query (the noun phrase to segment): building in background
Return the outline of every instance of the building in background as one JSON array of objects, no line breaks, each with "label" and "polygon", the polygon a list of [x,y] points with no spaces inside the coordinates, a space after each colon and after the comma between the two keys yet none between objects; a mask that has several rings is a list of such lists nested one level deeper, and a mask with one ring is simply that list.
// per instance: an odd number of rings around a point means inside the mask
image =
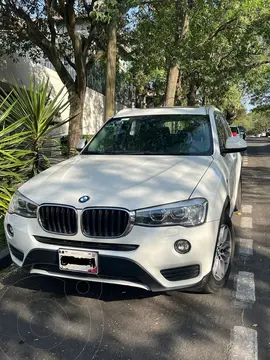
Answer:
[{"label": "building in background", "polygon": [[[2,57],[0,60],[0,87],[6,91],[10,90],[15,82],[22,82],[27,88],[29,85],[30,76],[33,75],[38,79],[40,79],[48,77],[51,85],[57,93],[63,86],[63,84],[50,62],[44,59],[40,59],[39,62],[34,62],[27,56],[13,59],[6,57]],[[98,63],[95,67],[90,70],[87,76],[87,87],[83,119],[83,133],[92,135],[103,125],[104,107],[106,70],[105,67],[102,63]],[[122,80],[123,76],[122,72],[119,72],[117,78],[116,101],[117,99],[116,108],[117,112],[125,106],[132,106],[132,92],[128,89],[132,88]],[[68,118],[69,112],[68,108],[62,115],[63,120]],[[65,135],[68,130],[68,124],[61,131]],[[68,69],[75,78],[75,72],[73,68],[69,67]]]}]

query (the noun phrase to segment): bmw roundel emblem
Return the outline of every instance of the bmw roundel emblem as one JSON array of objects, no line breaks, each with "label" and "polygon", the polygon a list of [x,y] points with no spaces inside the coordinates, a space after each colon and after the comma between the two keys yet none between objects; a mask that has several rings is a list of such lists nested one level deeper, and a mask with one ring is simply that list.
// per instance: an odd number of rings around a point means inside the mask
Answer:
[{"label": "bmw roundel emblem", "polygon": [[81,197],[80,196],[79,201],[80,203],[84,203],[88,201],[90,198],[89,196],[85,195]]}]

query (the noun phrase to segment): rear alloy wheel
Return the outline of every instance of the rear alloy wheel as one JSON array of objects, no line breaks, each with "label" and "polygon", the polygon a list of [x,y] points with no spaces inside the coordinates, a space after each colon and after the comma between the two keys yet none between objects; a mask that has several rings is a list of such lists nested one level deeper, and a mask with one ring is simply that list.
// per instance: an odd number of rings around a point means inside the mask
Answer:
[{"label": "rear alloy wheel", "polygon": [[208,293],[215,293],[225,285],[228,279],[230,273],[234,252],[235,244],[233,231],[232,224],[231,220],[228,214],[224,213],[221,220],[218,235],[217,242],[215,250],[212,268],[211,272],[208,276],[207,282],[205,283],[203,288],[203,292]]}]

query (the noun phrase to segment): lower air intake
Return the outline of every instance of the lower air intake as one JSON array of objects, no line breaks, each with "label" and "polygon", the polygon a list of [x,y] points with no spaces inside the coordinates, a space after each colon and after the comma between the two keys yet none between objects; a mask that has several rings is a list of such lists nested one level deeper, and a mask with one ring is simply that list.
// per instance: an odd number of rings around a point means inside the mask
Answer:
[{"label": "lower air intake", "polygon": [[200,266],[198,265],[193,265],[189,266],[174,268],[163,270],[161,270],[161,273],[167,280],[172,281],[177,281],[190,279],[199,276],[200,272]]}]

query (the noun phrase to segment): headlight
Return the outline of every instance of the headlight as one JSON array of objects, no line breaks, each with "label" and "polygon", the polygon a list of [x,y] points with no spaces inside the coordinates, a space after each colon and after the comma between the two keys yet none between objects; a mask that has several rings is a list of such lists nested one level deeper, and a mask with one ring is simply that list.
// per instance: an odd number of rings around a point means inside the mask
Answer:
[{"label": "headlight", "polygon": [[39,206],[21,194],[17,191],[12,197],[12,198],[9,205],[8,212],[11,214],[16,214],[29,218],[36,218],[37,216],[37,207]]},{"label": "headlight", "polygon": [[136,215],[135,224],[138,225],[155,227],[156,226],[165,226],[178,225],[188,227],[196,226],[204,223],[206,219],[208,203],[206,199],[200,198],[190,200],[176,203],[175,203],[139,210],[136,211]]}]

